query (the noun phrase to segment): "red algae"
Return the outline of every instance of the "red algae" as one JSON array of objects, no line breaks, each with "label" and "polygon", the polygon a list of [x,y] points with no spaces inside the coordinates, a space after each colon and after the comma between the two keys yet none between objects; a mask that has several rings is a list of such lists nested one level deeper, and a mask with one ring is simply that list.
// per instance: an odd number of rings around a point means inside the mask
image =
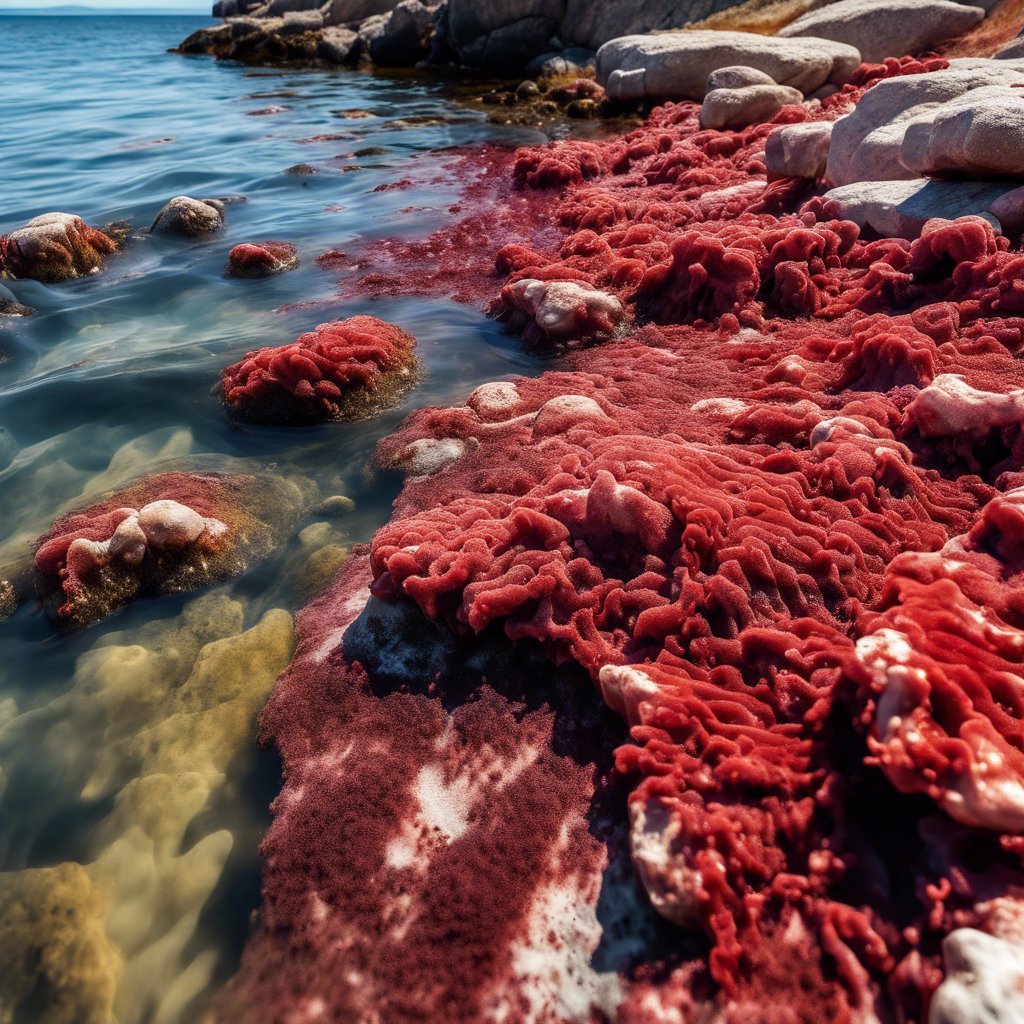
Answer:
[{"label": "red algae", "polygon": [[61,515],[36,543],[35,564],[38,591],[60,624],[76,628],[98,620],[141,596],[186,591],[239,574],[251,563],[269,554],[282,538],[282,529],[299,514],[298,493],[276,478],[171,472],[147,477],[92,506]]},{"label": "red algae", "polygon": [[226,276],[237,278],[262,278],[297,268],[299,264],[298,251],[294,244],[281,241],[265,241],[256,243],[243,243],[236,246],[230,251],[225,272]]},{"label": "red algae", "polygon": [[[369,272],[342,285],[376,294],[449,294],[484,304],[563,356],[557,371],[480,386],[460,407],[421,409],[379,447],[378,463],[407,473],[393,518],[300,619],[298,655],[263,716],[263,737],[282,750],[287,780],[266,845],[264,918],[219,1011],[219,1020],[700,1021],[795,1024],[926,1024],[937,993],[963,966],[952,957],[967,930],[1004,938],[995,907],[1018,907],[1024,880],[1024,704],[1022,698],[1024,527],[1024,319],[1019,252],[980,218],[928,222],[919,239],[873,239],[834,215],[805,182],[766,179],[763,144],[776,125],[841,115],[878,79],[945,67],[933,57],[867,66],[817,108],[787,107],[770,123],[735,132],[700,130],[695,104],[668,104],[628,136],[457,158],[507,177],[468,185],[458,221],[422,242],[388,240],[356,257]],[[597,954],[606,917],[567,938],[553,891],[585,917],[611,882],[616,845],[627,845],[644,898],[663,920],[657,941],[601,974]],[[562,710],[597,698],[630,729],[622,743],[608,725],[573,735]],[[617,832],[594,809],[612,784],[630,788]],[[568,297],[548,316],[539,311],[549,290]],[[626,934],[654,934],[649,917]],[[556,939],[535,941],[540,919]],[[615,774],[601,759],[614,744]]]},{"label": "red algae", "polygon": [[369,316],[356,316],[343,321],[319,325],[315,331],[302,335],[291,345],[265,348],[247,354],[243,360],[223,370],[221,387],[224,404],[235,414],[256,423],[300,424],[364,416],[409,388],[415,381],[414,339],[400,328]]},{"label": "red algae", "polygon": [[0,236],[0,277],[29,278],[48,283],[70,280],[97,272],[106,256],[116,251],[117,243],[100,229],[88,225],[79,217],[64,213],[52,213],[36,217],[23,227],[7,235]]}]

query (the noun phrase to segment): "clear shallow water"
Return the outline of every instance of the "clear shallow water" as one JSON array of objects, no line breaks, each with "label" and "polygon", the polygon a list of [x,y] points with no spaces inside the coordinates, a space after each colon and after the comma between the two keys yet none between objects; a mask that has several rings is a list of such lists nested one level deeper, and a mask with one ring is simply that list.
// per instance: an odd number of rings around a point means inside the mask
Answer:
[{"label": "clear shallow water", "polygon": [[[58,636],[43,616],[26,606],[0,628],[0,1008],[19,1006],[17,1020],[42,1021],[59,980],[80,1000],[69,1019],[133,1024],[196,1021],[208,994],[233,971],[258,893],[257,847],[279,779],[273,757],[255,750],[255,715],[289,654],[290,614],[356,542],[366,540],[387,515],[399,481],[365,472],[374,443],[415,406],[459,401],[480,382],[540,369],[536,360],[476,310],[441,301],[389,300],[340,303],[333,299],[335,274],[314,265],[315,255],[370,234],[422,234],[441,222],[459,184],[374,193],[374,188],[403,178],[416,154],[466,142],[540,142],[534,131],[497,127],[447,101],[435,85],[348,72],[274,72],[165,53],[204,21],[190,18],[0,18],[0,234],[53,209],[72,212],[99,226],[122,218],[143,229],[167,199],[178,194],[247,197],[228,207],[226,231],[200,244],[143,238],[90,279],[50,288],[30,281],[6,284],[39,314],[0,329],[0,566],[23,556],[56,515],[157,469],[185,467],[271,471],[313,482],[323,496],[344,492],[357,502],[353,514],[327,522],[308,519],[282,553],[234,582],[205,593],[144,602],[77,636]],[[302,430],[247,429],[226,421],[211,393],[220,368],[255,346],[288,342],[319,322],[367,312],[398,323],[418,337],[425,378],[400,408],[370,422]],[[299,246],[302,268],[264,282],[229,281],[221,276],[227,253],[235,243],[282,238]],[[284,170],[303,161],[322,169],[316,176],[290,176]],[[297,141],[321,133],[347,133],[352,137],[317,144]],[[396,118],[439,117],[439,123],[396,128]],[[58,973],[44,984],[30,966],[41,960]],[[373,117],[347,120],[331,112],[364,109]],[[272,104],[289,108],[269,117],[248,114]],[[361,160],[350,153],[370,146],[385,152]]]}]

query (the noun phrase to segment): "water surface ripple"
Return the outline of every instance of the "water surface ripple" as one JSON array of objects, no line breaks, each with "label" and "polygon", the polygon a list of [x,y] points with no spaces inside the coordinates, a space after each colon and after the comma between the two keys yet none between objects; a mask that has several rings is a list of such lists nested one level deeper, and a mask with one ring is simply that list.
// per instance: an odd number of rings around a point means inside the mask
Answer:
[{"label": "water surface ripple", "polygon": [[[314,256],[372,234],[421,234],[442,222],[459,182],[375,193],[374,188],[403,178],[419,153],[491,140],[512,145],[541,140],[535,131],[495,126],[455,105],[432,83],[351,72],[263,71],[165,52],[204,21],[169,17],[0,18],[0,234],[46,211],[67,210],[98,226],[120,219],[144,229],[165,201],[176,194],[247,197],[228,207],[226,230],[201,244],[142,238],[90,279],[57,286],[9,281],[16,298],[40,312],[0,328],[0,565],[25,556],[55,515],[163,466],[270,471],[314,480],[324,495],[345,493],[357,502],[354,513],[330,522],[307,521],[282,554],[241,578],[204,594],[145,601],[77,636],[58,636],[38,610],[26,606],[0,628],[0,911],[0,933],[9,944],[55,950],[81,1003],[69,1018],[91,1023],[111,1001],[118,1024],[193,1022],[209,994],[234,968],[258,893],[257,847],[279,779],[272,759],[255,751],[255,714],[289,653],[288,614],[308,598],[311,581],[385,520],[399,482],[365,470],[372,446],[413,407],[459,401],[478,383],[540,368],[518,343],[474,309],[428,300],[336,301],[333,272],[317,267]],[[325,320],[367,312],[398,323],[417,337],[426,377],[401,407],[371,422],[297,430],[249,429],[226,421],[211,393],[220,368],[254,346],[287,342]],[[221,271],[233,244],[266,238],[288,239],[300,248],[301,269],[264,282],[227,281]],[[47,997],[27,974],[0,998],[39,1021]],[[57,908],[73,905],[75,927],[61,926]],[[319,167],[316,176],[285,173],[298,162]],[[354,108],[373,115],[352,120],[333,113]],[[320,133],[344,136],[317,144],[299,141]],[[288,109],[260,117],[250,112],[275,105]]]}]

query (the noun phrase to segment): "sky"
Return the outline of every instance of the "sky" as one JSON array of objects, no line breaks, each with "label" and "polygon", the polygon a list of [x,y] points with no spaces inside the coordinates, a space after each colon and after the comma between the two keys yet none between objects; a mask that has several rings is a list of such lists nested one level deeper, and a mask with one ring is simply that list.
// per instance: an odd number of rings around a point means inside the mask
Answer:
[{"label": "sky", "polygon": [[137,14],[149,7],[192,11],[209,15],[213,0],[0,0],[0,11],[11,8],[26,9],[41,9],[47,7],[74,5],[106,10],[130,9]]}]

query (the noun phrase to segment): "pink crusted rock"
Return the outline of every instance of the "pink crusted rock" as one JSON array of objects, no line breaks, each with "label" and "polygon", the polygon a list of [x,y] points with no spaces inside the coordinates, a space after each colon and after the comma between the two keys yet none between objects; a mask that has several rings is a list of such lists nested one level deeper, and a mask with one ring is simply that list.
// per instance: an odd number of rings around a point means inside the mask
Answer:
[{"label": "pink crusted rock", "polygon": [[249,420],[260,423],[307,423],[363,416],[405,391],[415,382],[415,339],[396,326],[366,315],[321,325],[292,344],[276,348],[270,347],[246,354],[246,358],[222,371],[222,395],[227,408]]},{"label": "pink crusted rock", "polygon": [[103,258],[116,250],[116,243],[99,229],[89,226],[79,217],[65,213],[51,213],[32,219],[28,224],[6,236],[0,236],[0,275],[15,278],[30,278],[48,283],[54,283],[74,279],[97,272],[101,266]]},{"label": "pink crusted rock", "polygon": [[623,306],[614,296],[574,281],[545,281],[525,278],[508,285],[502,290],[501,301],[514,326],[524,328],[525,340],[538,344],[555,344],[571,341],[601,340],[611,337],[627,316]]},{"label": "pink crusted rock", "polygon": [[232,577],[253,561],[266,556],[280,540],[282,528],[297,515],[297,492],[276,478],[167,473],[143,480],[86,509],[61,516],[37,542],[35,566],[39,591],[63,625],[80,626],[96,621],[139,596],[186,590]]},{"label": "pink crusted rock", "polygon": [[187,237],[202,237],[220,230],[224,223],[224,203],[218,200],[208,199],[199,200],[186,196],[177,196],[170,200],[157,214],[150,228],[151,233]]},{"label": "pink crusted rock", "polygon": [[279,241],[267,241],[256,243],[243,243],[236,246],[230,251],[225,272],[225,276],[237,278],[259,278],[266,277],[297,268],[299,264],[298,250],[292,243]]}]

